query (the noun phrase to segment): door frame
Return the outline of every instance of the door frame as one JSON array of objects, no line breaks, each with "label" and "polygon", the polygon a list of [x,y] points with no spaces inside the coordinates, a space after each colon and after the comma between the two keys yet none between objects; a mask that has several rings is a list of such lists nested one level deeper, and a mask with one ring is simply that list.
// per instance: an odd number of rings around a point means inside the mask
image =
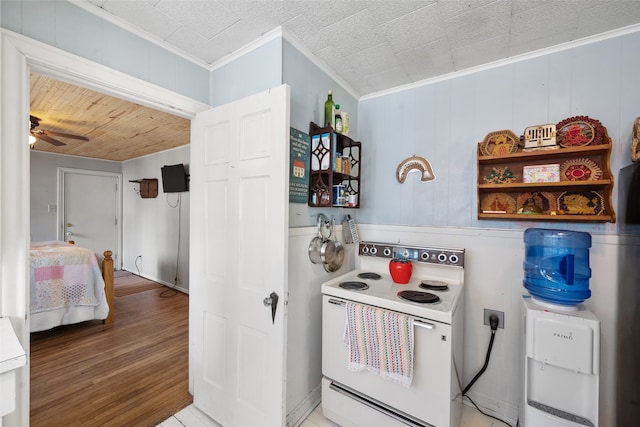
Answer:
[{"label": "door frame", "polygon": [[[209,105],[62,50],[2,28],[0,32],[0,257],[0,316],[9,318],[20,343],[29,357],[29,327],[27,313],[29,302],[29,273],[30,207],[29,202],[30,184],[29,147],[27,141],[29,127],[26,118],[30,110],[29,83],[29,73],[32,71],[182,117],[192,119],[199,112],[209,109]],[[29,424],[29,363],[24,367],[16,370],[16,410],[2,418],[7,427]]]},{"label": "door frame", "polygon": [[[66,208],[65,199],[65,176],[70,173],[80,175],[97,176],[115,178],[117,187],[115,207],[116,213],[116,236],[114,248],[104,248],[101,250],[112,250],[114,254],[114,268],[120,271],[122,262],[122,173],[118,173],[63,167],[58,167],[57,188],[58,205],[57,218],[57,229],[56,234],[57,240],[65,241],[64,221]],[[98,257],[102,256],[102,253],[98,253]]]}]

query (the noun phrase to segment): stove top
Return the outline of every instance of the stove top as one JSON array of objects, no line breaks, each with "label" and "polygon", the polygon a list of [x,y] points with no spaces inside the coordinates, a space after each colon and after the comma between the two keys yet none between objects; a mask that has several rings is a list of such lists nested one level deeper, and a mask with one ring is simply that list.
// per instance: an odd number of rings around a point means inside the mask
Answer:
[{"label": "stove top", "polygon": [[362,279],[371,279],[376,280],[381,279],[382,276],[376,273],[372,272],[365,272],[358,274],[358,277]]},{"label": "stove top", "polygon": [[420,283],[419,288],[427,290],[444,291],[448,290],[448,284],[444,282],[433,280],[424,280]]},{"label": "stove top", "polygon": [[[452,280],[447,282],[448,289],[444,291],[432,290],[426,291],[419,286],[424,279],[412,277],[407,285],[394,284],[389,273],[380,272],[381,279],[363,279],[357,276],[365,271],[355,270],[340,276],[336,277],[322,284],[322,294],[353,301],[358,303],[365,304],[450,324],[454,311],[463,295],[463,284]],[[439,300],[435,302],[427,303],[410,301],[398,295],[401,291],[411,293],[422,293],[435,295]],[[339,285],[346,282],[361,282],[367,285],[367,288],[349,289]]]},{"label": "stove top", "polygon": [[[423,247],[384,243],[360,242],[355,270],[329,280],[322,285],[322,294],[353,301],[449,324],[463,294],[464,276],[464,250]],[[402,258],[410,260],[413,265],[413,273],[408,284],[397,284],[392,281],[389,271],[389,261],[394,258]]]},{"label": "stove top", "polygon": [[415,303],[428,304],[436,304],[440,302],[440,298],[436,295],[432,293],[428,292],[421,291],[407,290],[399,291],[397,295],[401,298]]},{"label": "stove top", "polygon": [[337,285],[341,288],[351,290],[365,290],[369,288],[369,287],[370,286],[363,282],[357,281],[343,281],[345,282],[341,282]]}]

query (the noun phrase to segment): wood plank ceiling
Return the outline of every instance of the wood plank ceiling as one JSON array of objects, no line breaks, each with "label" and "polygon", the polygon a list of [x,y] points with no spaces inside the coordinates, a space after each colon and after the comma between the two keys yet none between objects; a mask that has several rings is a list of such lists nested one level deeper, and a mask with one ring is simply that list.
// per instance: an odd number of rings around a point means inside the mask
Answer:
[{"label": "wood plank ceiling", "polygon": [[106,160],[123,161],[189,144],[190,138],[190,120],[159,111],[140,105],[41,75],[33,73],[30,80],[30,114],[40,119],[37,131],[52,131],[88,137],[89,141],[85,141],[53,135],[49,136],[67,145],[57,146],[39,139],[31,148],[34,150]]}]

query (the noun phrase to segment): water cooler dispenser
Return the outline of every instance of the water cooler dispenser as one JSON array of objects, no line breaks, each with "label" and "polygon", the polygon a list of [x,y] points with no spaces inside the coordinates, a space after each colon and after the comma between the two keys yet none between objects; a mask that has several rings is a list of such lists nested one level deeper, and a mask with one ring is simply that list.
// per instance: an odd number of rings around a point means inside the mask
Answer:
[{"label": "water cooler dispenser", "polygon": [[600,347],[600,323],[596,316],[580,303],[590,297],[589,280],[591,273],[589,266],[589,249],[591,245],[591,235],[584,233],[564,230],[528,229],[525,233],[524,287],[530,292],[523,299],[525,317],[524,396],[521,417],[523,427],[549,427],[598,426]]}]

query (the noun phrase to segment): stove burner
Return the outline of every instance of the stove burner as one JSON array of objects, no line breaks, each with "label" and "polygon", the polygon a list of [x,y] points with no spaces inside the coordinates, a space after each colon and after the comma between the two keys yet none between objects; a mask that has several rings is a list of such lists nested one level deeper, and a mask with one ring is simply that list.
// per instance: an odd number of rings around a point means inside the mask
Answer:
[{"label": "stove burner", "polygon": [[381,278],[381,275],[378,274],[373,272],[365,272],[358,274],[358,277],[362,279],[370,279],[377,280]]},{"label": "stove burner", "polygon": [[444,282],[432,280],[423,280],[419,286],[419,287],[427,290],[440,291],[445,291],[449,289],[448,284]]},{"label": "stove burner", "polygon": [[403,291],[397,292],[397,296],[406,300],[418,303],[426,303],[424,304],[436,303],[440,301],[440,298],[436,295],[428,292],[418,291],[407,290]]},{"label": "stove burner", "polygon": [[369,287],[370,286],[363,282],[353,281],[348,281],[344,282],[341,282],[339,285],[341,288],[349,290],[365,290],[369,288]]}]

